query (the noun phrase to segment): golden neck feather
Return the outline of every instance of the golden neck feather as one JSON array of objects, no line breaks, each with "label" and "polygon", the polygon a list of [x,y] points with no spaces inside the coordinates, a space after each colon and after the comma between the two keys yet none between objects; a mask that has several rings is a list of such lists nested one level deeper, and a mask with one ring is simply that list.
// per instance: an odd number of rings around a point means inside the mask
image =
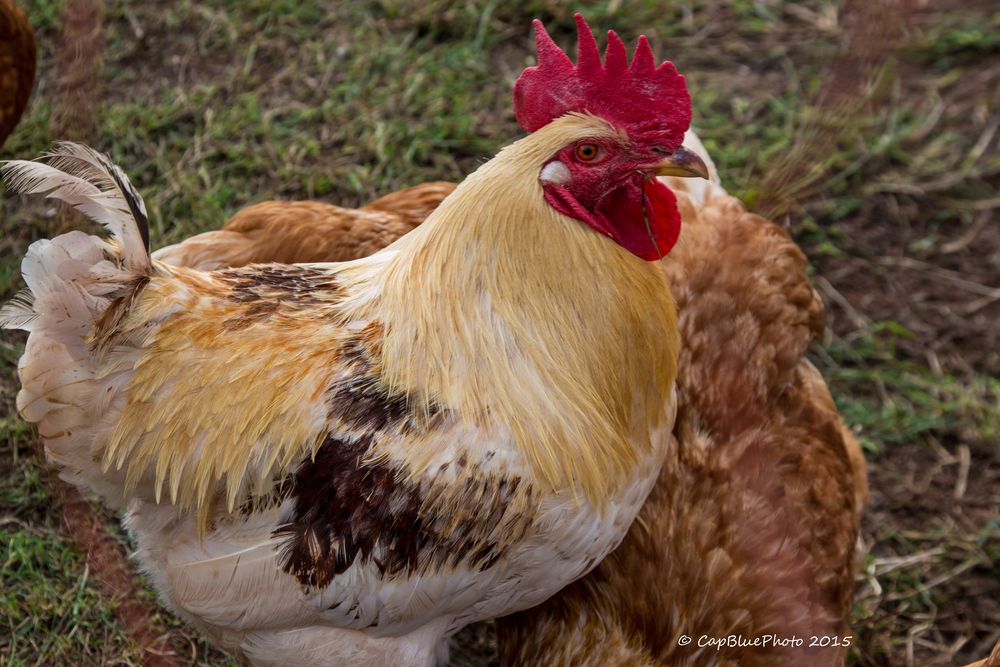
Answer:
[{"label": "golden neck feather", "polygon": [[538,485],[550,490],[573,489],[598,504],[624,480],[650,446],[649,430],[663,419],[675,376],[679,343],[674,306],[658,263],[646,263],[581,223],[558,213],[545,202],[537,174],[552,154],[572,140],[615,132],[605,122],[590,116],[567,116],[502,150],[498,156],[469,176],[424,224],[392,247],[392,256],[376,275],[358,276],[359,282],[377,281],[379,295],[358,313],[383,322],[382,369],[384,381],[416,398],[448,406],[472,424],[509,429]]}]

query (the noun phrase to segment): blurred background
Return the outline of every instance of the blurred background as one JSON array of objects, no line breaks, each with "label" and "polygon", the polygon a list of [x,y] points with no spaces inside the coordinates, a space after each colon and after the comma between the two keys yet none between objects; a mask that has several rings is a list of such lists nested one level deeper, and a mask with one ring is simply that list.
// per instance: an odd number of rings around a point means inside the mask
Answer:
[{"label": "blurred background", "polygon": [[[572,12],[583,11],[594,28],[615,28],[628,44],[642,33],[685,74],[694,105],[694,125],[715,160],[726,188],[758,212],[785,225],[810,258],[814,282],[827,307],[828,336],[812,353],[847,420],[863,443],[870,465],[871,501],[863,528],[864,557],[852,622],[855,638],[850,660],[857,665],[950,665],[985,656],[1000,635],[1000,230],[1000,7],[988,0],[666,0],[647,2],[376,0],[330,3],[313,0],[186,0],[180,1],[18,0],[35,30],[38,72],[28,110],[0,150],[0,159],[34,157],[59,138],[80,139],[113,156],[146,198],[155,247],[219,226],[241,207],[266,199],[316,199],[353,206],[423,180],[458,180],[520,133],[511,110],[511,85],[522,68],[534,62],[530,20],[538,16],[567,50],[574,44]],[[127,541],[116,519],[54,480],[39,459],[33,433],[14,413],[15,367],[24,338],[4,331],[0,346],[0,665],[142,665],[142,646],[170,647],[189,665],[235,665],[158,607],[150,590],[127,569]],[[41,199],[0,198],[0,298],[8,299],[20,285],[18,264],[29,241],[63,231],[69,223]],[[489,627],[479,626],[461,634],[452,655],[457,665],[495,665]],[[0,107],[14,98],[0,91]]]}]

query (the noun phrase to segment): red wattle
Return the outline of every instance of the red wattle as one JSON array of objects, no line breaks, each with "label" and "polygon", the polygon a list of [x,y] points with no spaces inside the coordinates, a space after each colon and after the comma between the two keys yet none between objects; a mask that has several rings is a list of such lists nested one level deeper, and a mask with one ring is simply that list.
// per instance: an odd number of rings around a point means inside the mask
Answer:
[{"label": "red wattle", "polygon": [[[675,245],[680,233],[681,219],[674,194],[662,183],[655,179],[644,181],[630,181],[615,189],[604,198],[593,213],[589,211],[564,186],[549,186],[544,189],[546,200],[552,207],[565,215],[586,224],[598,232],[609,237],[635,255],[647,261],[655,261],[665,256]],[[646,192],[643,202],[643,188]]]},{"label": "red wattle", "polygon": [[670,189],[658,180],[650,179],[639,184],[631,182],[613,191],[597,206],[597,214],[611,223],[614,240],[637,256],[648,261],[655,261],[666,255],[676,243],[680,233],[681,219],[675,196]]}]

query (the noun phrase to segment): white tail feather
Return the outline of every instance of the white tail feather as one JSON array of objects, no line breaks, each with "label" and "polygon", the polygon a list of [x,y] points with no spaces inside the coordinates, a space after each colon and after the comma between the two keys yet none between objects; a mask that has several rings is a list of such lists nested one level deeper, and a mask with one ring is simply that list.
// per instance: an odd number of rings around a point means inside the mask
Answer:
[{"label": "white tail feather", "polygon": [[33,309],[33,296],[29,290],[22,290],[7,303],[0,307],[0,322],[3,328],[18,329],[31,332],[33,322],[38,318]]},{"label": "white tail feather", "polygon": [[40,193],[64,201],[106,227],[114,238],[109,241],[77,231],[32,243],[22,263],[22,275],[28,288],[0,310],[0,328],[20,328],[31,332],[18,366],[22,387],[16,403],[24,419],[37,423],[49,459],[58,465],[64,478],[99,494],[113,507],[122,504],[123,473],[102,471],[94,451],[108,425],[106,417],[122,405],[132,366],[101,367],[101,353],[91,346],[96,324],[116,299],[128,300],[153,268],[147,251],[148,231],[144,204],[125,176],[108,158],[84,146],[62,142],[40,162],[12,161],[0,167],[11,189],[27,193]]}]

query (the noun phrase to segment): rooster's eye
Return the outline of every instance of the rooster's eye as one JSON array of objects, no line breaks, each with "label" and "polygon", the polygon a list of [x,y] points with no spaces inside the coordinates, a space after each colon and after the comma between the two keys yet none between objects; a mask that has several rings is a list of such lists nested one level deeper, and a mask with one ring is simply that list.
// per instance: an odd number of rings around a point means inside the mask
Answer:
[{"label": "rooster's eye", "polygon": [[576,149],[576,157],[580,160],[586,162],[593,161],[599,157],[601,153],[599,146],[592,144],[581,144]]}]

